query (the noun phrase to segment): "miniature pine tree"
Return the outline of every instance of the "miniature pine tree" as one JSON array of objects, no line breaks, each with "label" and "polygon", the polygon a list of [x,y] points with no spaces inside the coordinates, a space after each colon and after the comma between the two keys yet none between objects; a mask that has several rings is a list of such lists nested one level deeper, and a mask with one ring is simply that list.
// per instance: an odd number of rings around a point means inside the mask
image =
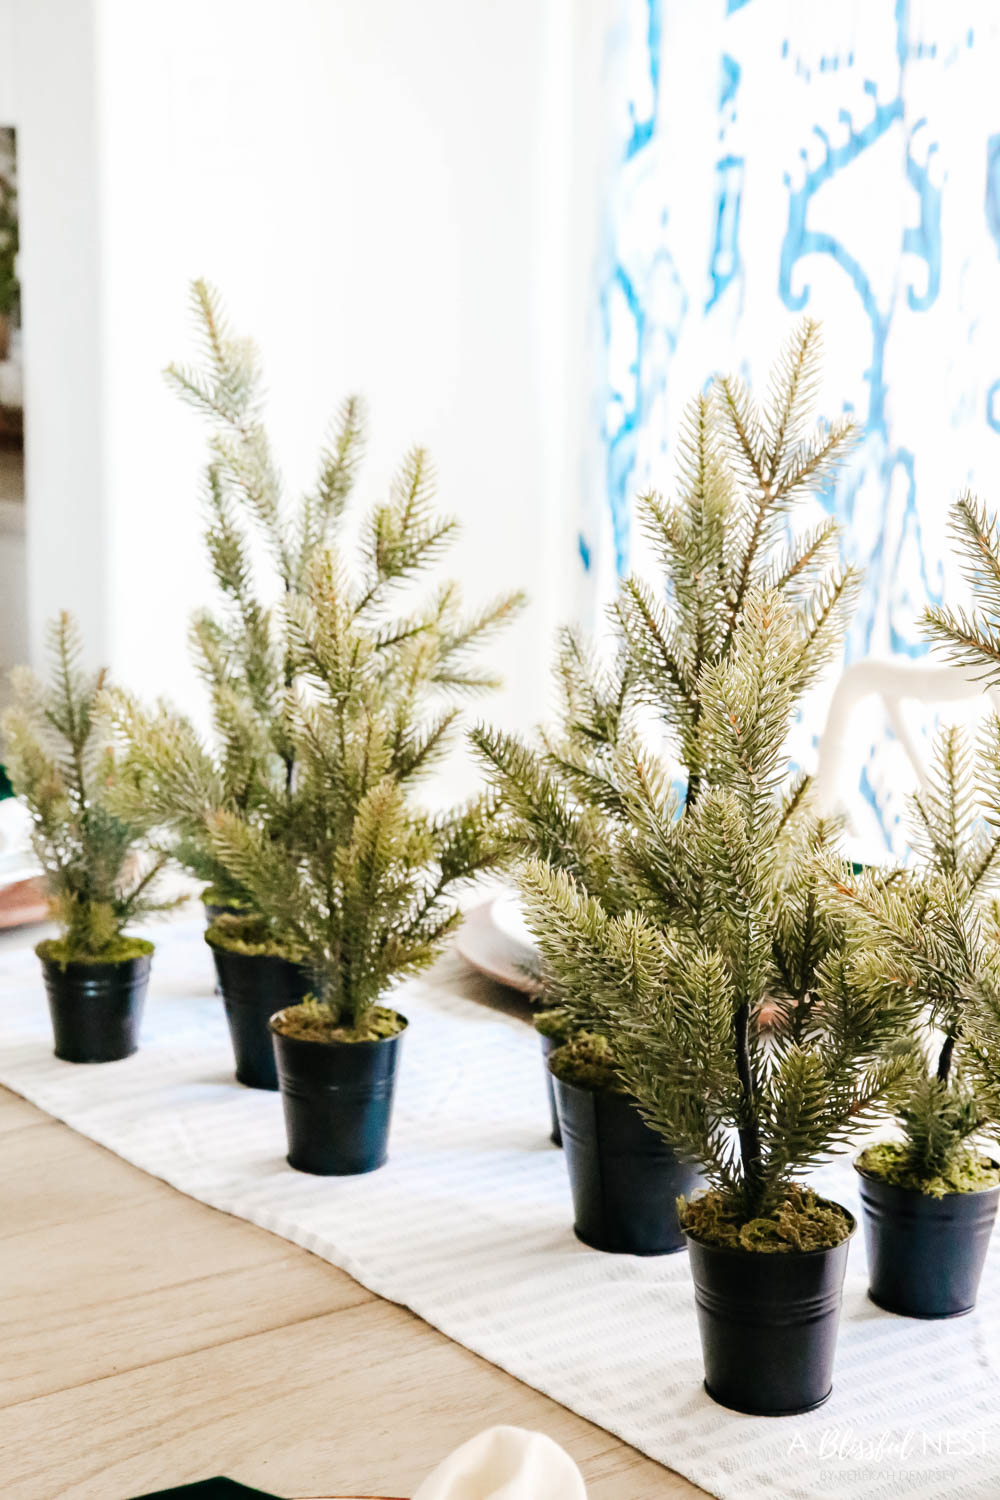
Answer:
[{"label": "miniature pine tree", "polygon": [[[681,427],[678,500],[667,505],[654,493],[640,499],[641,515],[667,586],[658,591],[637,575],[624,580],[610,614],[616,650],[609,666],[573,631],[563,633],[558,658],[562,729],[538,754],[513,737],[481,730],[474,736],[483,759],[503,783],[509,804],[540,834],[540,806],[548,818],[544,857],[580,877],[595,858],[598,884],[604,877],[604,856],[624,812],[627,825],[647,794],[665,807],[671,801],[671,779],[661,761],[660,780],[628,808],[606,773],[625,730],[641,709],[661,724],[669,749],[683,771],[682,812],[693,808],[709,771],[701,728],[704,684],[736,657],[739,628],[749,602],[764,596],[782,601],[801,641],[803,674],[793,691],[801,693],[828,660],[849,614],[858,583],[855,571],[838,564],[837,526],[831,520],[787,543],[787,522],[797,502],[820,489],[855,440],[850,422],[839,421],[812,434],[807,427],[820,375],[820,327],[806,319],[774,367],[765,408],[759,409],[740,380],[724,376],[691,403]],[[666,895],[664,870],[649,873],[653,900]],[[804,778],[791,792],[790,813],[809,800]]]},{"label": "miniature pine tree", "polygon": [[[847,421],[810,433],[809,418],[819,378],[821,350],[819,326],[807,319],[796,332],[772,373],[766,407],[758,410],[740,380],[722,377],[692,402],[681,428],[678,499],[667,505],[654,493],[640,502],[646,527],[663,571],[665,587],[658,592],[638,576],[624,580],[610,614],[614,649],[607,664],[574,631],[563,632],[557,657],[561,726],[536,750],[514,737],[479,728],[473,739],[505,798],[517,847],[567,871],[612,914],[640,903],[668,926],[688,902],[676,885],[673,844],[683,834],[676,822],[695,807],[706,778],[703,693],[735,659],[747,604],[766,598],[780,602],[801,648],[797,682],[787,684],[793,698],[804,690],[830,659],[858,588],[855,571],[839,566],[836,525],[831,521],[789,543],[784,535],[795,504],[820,487],[854,441]],[[816,967],[841,941],[841,924],[822,894],[824,883],[819,861],[806,856],[834,843],[839,829],[829,819],[815,825],[809,815],[809,780],[801,776],[788,787],[781,831],[773,979],[769,1003],[803,1020]],[[685,773],[679,804],[667,759],[642,746],[635,730],[637,716],[661,726],[667,748]],[[654,840],[655,847],[639,846],[636,825]]]},{"label": "miniature pine tree", "polygon": [[50,629],[49,638],[53,670],[51,685],[45,685],[26,668],[14,672],[15,705],[5,713],[3,723],[6,763],[15,789],[31,814],[33,847],[44,874],[54,916],[62,928],[62,940],[46,945],[46,955],[61,961],[117,961],[148,945],[122,937],[124,929],[142,916],[164,910],[169,904],[154,899],[153,886],[165,859],[143,860],[139,853],[146,828],[142,822],[124,819],[111,810],[117,769],[106,726],[102,726],[97,710],[105,682],[106,672],[87,673],[81,666],[82,642],[70,615],[63,613]]},{"label": "miniature pine tree", "polygon": [[[671,506],[649,496],[643,507],[665,576],[659,594],[637,578],[624,581],[612,613],[612,666],[604,665],[572,634],[561,644],[562,725],[538,747],[482,728],[473,737],[504,801],[513,848],[527,857],[521,877],[553,1001],[610,1041],[621,1077],[651,1122],[679,1151],[701,1162],[713,1188],[714,1233],[754,1238],[751,1226],[794,1200],[803,1212],[777,1232],[787,1245],[810,1234],[842,1236],[846,1223],[820,1214],[812,1230],[802,1229],[813,1209],[792,1187],[793,1179],[850,1134],[884,1099],[902,1064],[887,1052],[898,1017],[849,982],[844,920],[826,889],[823,865],[837,828],[812,816],[806,779],[788,779],[784,746],[800,697],[832,660],[857,586],[853,571],[838,567],[833,523],[782,549],[788,513],[799,498],[817,487],[851,441],[846,423],[809,437],[807,421],[818,377],[819,329],[805,322],[778,364],[763,411],[736,380],[718,380],[691,407],[684,433],[679,499]],[[676,794],[663,735],[687,774],[683,793]]]},{"label": "miniature pine tree", "polygon": [[[364,446],[364,413],[357,397],[345,401],[323,447],[314,488],[295,502],[285,496],[262,416],[262,380],[256,352],[251,342],[233,336],[214,289],[197,280],[192,287],[193,309],[201,337],[201,363],[196,367],[169,366],[167,376],[182,398],[210,419],[210,453],[205,477],[206,547],[220,598],[216,610],[200,610],[191,623],[191,640],[198,668],[208,691],[214,731],[213,742],[207,745],[189,718],[162,704],[151,713],[133,697],[118,692],[113,706],[116,721],[132,751],[125,763],[119,804],[129,813],[142,808],[157,820],[166,850],[208,886],[219,905],[247,906],[251,899],[217,855],[205,821],[206,810],[224,808],[243,818],[276,824],[285,815],[279,804],[294,778],[295,751],[289,720],[288,694],[296,669],[282,597],[300,592],[310,559],[340,520],[354,485]],[[255,553],[255,542],[263,542],[263,559]]]},{"label": "miniature pine tree", "polygon": [[1000,956],[990,901],[1000,876],[1000,831],[986,827],[980,797],[1000,797],[1000,723],[994,718],[985,728],[975,760],[966,736],[954,725],[940,732],[928,782],[911,798],[913,846],[921,863],[888,882],[871,872],[856,878],[841,874],[837,890],[861,923],[862,948],[854,963],[854,982],[868,988],[875,999],[905,992],[919,1005],[905,1039],[910,1064],[893,1098],[903,1141],[870,1148],[862,1159],[866,1167],[902,1185],[935,1194],[958,1190],[978,1177],[977,1142],[997,1131],[1000,1115],[974,1081],[981,1055],[989,1052],[975,1019]]},{"label": "miniature pine tree", "polygon": [[[894,937],[913,978],[922,982],[942,1041],[937,1066],[921,1081],[919,1095],[904,1105],[908,1168],[915,1185],[930,1180],[939,1188],[960,1183],[977,1139],[997,1139],[1000,1122],[1000,911],[995,894],[1000,838],[1000,719],[993,713],[983,724],[975,766],[958,730],[947,731],[942,742],[936,788],[915,798],[915,810],[924,829],[923,849],[925,876],[909,900],[922,902],[916,923],[910,910],[878,911],[880,927],[888,914],[893,918]],[[980,677],[991,690],[1000,686],[1000,526],[974,496],[965,491],[952,508],[951,527],[965,578],[973,591],[973,607],[928,606],[924,618],[927,634],[959,667]]]},{"label": "miniature pine tree", "polygon": [[[260,416],[256,361],[249,346],[227,334],[212,296],[197,287],[207,341],[206,370],[174,372],[181,389],[218,424],[212,452],[210,549],[217,577],[230,606],[226,615],[197,622],[196,636],[211,689],[221,753],[209,752],[188,722],[166,711],[148,716],[132,702],[118,705],[130,743],[129,765],[133,795],[183,834],[184,848],[198,849],[311,970],[317,1008],[312,1020],[359,1037],[386,1022],[376,1005],[395,979],[429,964],[458,919],[455,886],[498,858],[491,799],[483,797],[443,813],[426,813],[416,802],[417,783],[442,760],[454,740],[463,696],[496,686],[496,678],[476,663],[476,650],[514,615],[521,596],[505,596],[468,616],[455,583],[445,583],[413,602],[407,592],[439,559],[454,537],[457,525],[433,512],[434,478],[425,452],[415,448],[400,466],[388,498],[365,516],[354,548],[343,524],[362,444],[360,404],[348,402],[324,454],[317,486],[296,511],[287,509]],[[253,588],[246,522],[256,525],[270,548],[282,589],[267,608]]]},{"label": "miniature pine tree", "polygon": [[975,1065],[969,1028],[972,1005],[991,966],[997,923],[990,921],[990,898],[1000,876],[1000,832],[988,830],[979,798],[987,787],[995,797],[1000,791],[1000,723],[993,719],[984,731],[976,760],[962,729],[950,725],[940,733],[928,782],[912,798],[912,840],[920,865],[889,880],[870,870],[856,878],[841,872],[838,890],[860,923],[861,950],[855,958],[855,982],[869,988],[875,999],[904,992],[919,1006],[900,1045],[909,1047],[909,1065],[894,1100],[904,1142],[869,1149],[867,1164],[902,1185],[936,1193],[959,1190],[963,1177],[976,1172],[975,1141],[996,1130],[1000,1117],[990,1112],[973,1081]]}]

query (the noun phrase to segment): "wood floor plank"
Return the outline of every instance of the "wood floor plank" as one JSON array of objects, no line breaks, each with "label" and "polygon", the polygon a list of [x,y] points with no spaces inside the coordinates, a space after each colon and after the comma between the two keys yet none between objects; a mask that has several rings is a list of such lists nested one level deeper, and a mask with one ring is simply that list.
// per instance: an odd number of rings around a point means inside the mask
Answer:
[{"label": "wood floor plank", "polygon": [[120,1500],[135,1493],[222,1473],[289,1497],[352,1494],[407,1495],[447,1451],[490,1424],[509,1422],[546,1431],[572,1453],[588,1480],[590,1500],[668,1500],[700,1493],[684,1481],[440,1335],[401,1308],[376,1301],[17,1405],[0,1411],[0,1449],[5,1455],[4,1500]]},{"label": "wood floor plank", "polygon": [[320,1314],[374,1300],[373,1295],[337,1269],[266,1232],[209,1209],[160,1185],[162,1192],[154,1198],[90,1218],[53,1225],[0,1240],[0,1407]]}]

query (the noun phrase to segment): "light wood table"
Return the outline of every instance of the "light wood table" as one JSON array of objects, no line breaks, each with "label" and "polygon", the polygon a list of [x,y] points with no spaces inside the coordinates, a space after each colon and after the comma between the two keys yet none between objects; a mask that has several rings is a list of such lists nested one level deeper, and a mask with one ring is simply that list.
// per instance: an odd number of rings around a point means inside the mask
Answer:
[{"label": "light wood table", "polygon": [[349,1495],[409,1496],[442,1456],[487,1425],[509,1423],[542,1430],[564,1445],[582,1469],[591,1500],[667,1500],[703,1492],[443,1336],[411,1313],[374,1296],[339,1270],[274,1235],[189,1200],[0,1088],[0,1493],[4,1500],[111,1500],[220,1474],[290,1497]]}]

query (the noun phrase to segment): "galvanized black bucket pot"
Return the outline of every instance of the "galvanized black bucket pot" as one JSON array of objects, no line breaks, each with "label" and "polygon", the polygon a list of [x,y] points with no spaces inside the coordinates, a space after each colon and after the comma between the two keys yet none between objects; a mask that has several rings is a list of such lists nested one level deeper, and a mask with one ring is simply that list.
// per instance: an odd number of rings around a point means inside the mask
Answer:
[{"label": "galvanized black bucket pot", "polygon": [[543,1068],[550,1111],[551,1124],[550,1139],[556,1147],[562,1147],[562,1138],[554,1088],[554,1081],[548,1067],[548,1060],[552,1052],[565,1043],[557,1039],[543,1034],[539,1034],[543,1061]]},{"label": "galvanized black bucket pot", "polygon": [[354,1175],[374,1171],[386,1162],[389,1131],[402,1032],[380,1040],[361,1042],[321,1042],[286,1036],[271,1024],[288,1141],[288,1163],[297,1170],[316,1175]]},{"label": "galvanized black bucket pot", "polygon": [[832,1375],[850,1236],[835,1247],[808,1252],[756,1253],[708,1245],[689,1235],[687,1240],[705,1368],[705,1389],[717,1403],[746,1414],[775,1416],[802,1413],[821,1405],[832,1392]]},{"label": "galvanized black bucket pot", "polygon": [[[244,909],[231,904],[210,902],[203,899],[202,904],[206,923],[206,927],[210,927],[220,916],[240,916],[246,914]],[[215,994],[222,994],[221,983],[217,982],[215,989]]]},{"label": "galvanized black bucket pot", "polygon": [[869,1267],[869,1297],[883,1309],[906,1316],[929,1319],[955,1317],[970,1312],[974,1306],[1000,1196],[1000,1185],[974,1192],[950,1194],[939,1199],[885,1182],[858,1169]]},{"label": "galvanized black bucket pot", "polygon": [[49,959],[41,959],[55,1042],[55,1055],[62,1060],[77,1063],[97,1063],[121,1060],[137,1051],[139,1030],[147,991],[151,964],[151,954],[144,954],[116,963],[68,963],[63,965]]},{"label": "galvanized black bucket pot", "polygon": [[619,1093],[585,1089],[551,1074],[573,1198],[576,1236],[584,1243],[601,1251],[642,1255],[661,1255],[683,1250],[686,1243],[678,1222],[676,1201],[679,1195],[687,1195],[700,1183],[696,1169],[680,1161],[670,1147],[644,1120],[633,1100]]},{"label": "galvanized black bucket pot", "polygon": [[269,1025],[271,1015],[302,1000],[309,991],[309,975],[302,966],[277,956],[244,954],[210,944],[217,974],[219,991],[223,997],[236,1063],[236,1079],[248,1087],[277,1090],[278,1083],[272,1035]]}]

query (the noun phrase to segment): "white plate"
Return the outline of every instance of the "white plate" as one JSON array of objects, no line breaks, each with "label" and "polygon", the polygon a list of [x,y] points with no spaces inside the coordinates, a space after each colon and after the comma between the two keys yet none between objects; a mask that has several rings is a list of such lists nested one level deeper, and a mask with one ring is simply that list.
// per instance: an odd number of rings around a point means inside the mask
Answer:
[{"label": "white plate", "polygon": [[42,871],[31,851],[13,850],[8,853],[0,853],[0,886],[7,886],[39,875]]},{"label": "white plate", "polygon": [[533,996],[539,989],[538,974],[539,957],[536,950],[502,932],[494,921],[492,909],[496,902],[487,901],[468,911],[456,936],[456,948],[469,965],[495,982]]},{"label": "white plate", "polygon": [[490,914],[493,924],[501,935],[517,945],[537,954],[537,945],[525,920],[523,908],[520,898],[515,892],[508,892],[497,897],[492,904]]}]

